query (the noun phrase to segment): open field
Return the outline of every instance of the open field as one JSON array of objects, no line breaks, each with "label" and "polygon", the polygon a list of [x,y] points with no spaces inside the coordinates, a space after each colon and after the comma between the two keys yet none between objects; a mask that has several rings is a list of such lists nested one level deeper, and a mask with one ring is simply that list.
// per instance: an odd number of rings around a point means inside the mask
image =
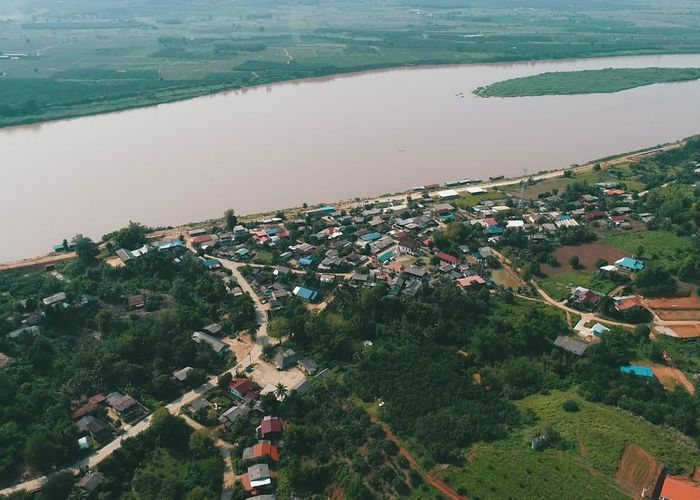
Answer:
[{"label": "open field", "polygon": [[461,193],[460,197],[454,200],[450,201],[451,204],[461,209],[468,210],[477,205],[485,201],[502,199],[508,197],[503,191],[497,190],[489,190],[485,193],[477,194],[471,194],[465,191]]},{"label": "open field", "polygon": [[574,246],[563,246],[556,249],[554,255],[560,264],[559,268],[546,265],[542,265],[542,272],[548,276],[555,276],[573,271],[574,270],[568,260],[573,256],[577,256],[581,265],[587,271],[597,271],[596,260],[600,258],[607,260],[611,264],[623,257],[630,255],[630,252],[622,251],[612,246],[601,243],[596,241],[591,243]]},{"label": "open field", "polygon": [[565,300],[570,296],[572,287],[580,286],[600,293],[607,294],[614,290],[619,285],[612,281],[602,278],[595,273],[583,270],[571,271],[541,280],[539,283],[543,290],[549,295],[556,300]]},{"label": "open field", "polygon": [[652,490],[657,481],[663,472],[663,466],[656,461],[652,455],[635,444],[630,444],[625,450],[618,470],[616,474],[616,479],[624,485],[629,486],[628,491],[630,494],[635,496],[644,489]]},{"label": "open field", "polygon": [[679,387],[694,395],[696,389],[680,370],[667,366],[655,363],[644,361],[635,361],[634,364],[637,365],[646,366],[652,369],[654,375],[667,390],[674,390]]},{"label": "open field", "polygon": [[601,242],[605,244],[635,255],[645,261],[663,265],[674,261],[691,251],[691,243],[689,238],[677,236],[676,234],[666,231],[641,231],[605,237]]},{"label": "open field", "polygon": [[[700,463],[697,447],[689,439],[660,427],[655,426],[617,409],[584,401],[573,391],[554,391],[548,395],[529,396],[518,404],[523,409],[531,409],[538,416],[538,422],[505,440],[490,444],[480,444],[473,447],[465,465],[459,468],[449,468],[443,474],[457,491],[481,498],[551,498],[552,489],[557,489],[561,498],[626,498],[621,486],[614,478],[621,457],[628,444],[635,443],[651,453],[661,463],[681,466],[688,471]],[[542,452],[535,452],[530,449],[529,437],[544,425],[552,425],[570,445],[562,449],[548,449]],[[580,412],[568,413],[561,408],[566,399],[573,399],[579,404]]]},{"label": "open field", "polygon": [[[603,166],[598,172],[589,167],[584,171],[577,171],[570,177],[564,177],[562,176],[528,185],[522,191],[523,197],[527,199],[537,199],[539,195],[546,193],[562,192],[566,186],[575,182],[587,182],[591,184],[602,182],[620,182],[630,191],[643,191],[645,187],[644,183],[637,179],[637,175],[631,170],[629,162],[607,166]],[[509,190],[510,194],[520,196],[521,189],[519,187]]]},{"label": "open field", "polygon": [[600,93],[613,93],[637,87],[661,83],[675,82],[695,80],[700,78],[700,68],[630,68],[616,69],[608,68],[600,70],[570,71],[566,72],[553,72],[502,81],[474,90],[475,94],[482,97],[516,97],[554,95],[566,95]]},{"label": "open field", "polygon": [[218,91],[287,80],[328,75],[385,67],[597,57],[615,55],[700,52],[700,17],[692,0],[681,0],[670,7],[660,0],[611,3],[595,1],[571,3],[546,2],[526,13],[510,0],[488,1],[377,2],[369,0],[324,3],[224,0],[216,3],[173,0],[167,3],[131,0],[114,3],[103,0],[35,0],[28,9],[25,2],[7,0],[0,3],[0,51],[20,56],[0,60],[0,126],[5,126],[109,111],[170,101]]}]

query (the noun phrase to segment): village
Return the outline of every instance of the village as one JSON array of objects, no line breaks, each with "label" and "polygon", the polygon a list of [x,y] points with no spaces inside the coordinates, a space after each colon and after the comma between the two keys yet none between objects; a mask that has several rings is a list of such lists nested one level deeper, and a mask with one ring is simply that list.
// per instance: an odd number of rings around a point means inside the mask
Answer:
[{"label": "village", "polygon": [[[457,290],[509,296],[542,303],[562,311],[570,325],[570,335],[557,337],[553,345],[581,357],[588,348],[614,329],[631,330],[647,324],[650,338],[692,339],[700,337],[700,301],[696,290],[646,297],[635,285],[636,278],[650,266],[641,247],[633,252],[603,242],[651,232],[655,218],[640,201],[645,194],[625,189],[625,179],[568,185],[552,190],[539,190],[550,178],[537,182],[524,179],[510,191],[502,186],[482,187],[472,180],[417,187],[406,195],[336,206],[324,205],[252,219],[214,221],[151,235],[152,241],[137,248],[117,248],[106,263],[115,268],[127,267],[150,252],[170,254],[174,261],[197,258],[208,273],[222,280],[229,295],[253,299],[256,326],[242,331],[228,331],[216,322],[191,331],[192,343],[207,346],[231,366],[221,375],[204,377],[203,384],[187,385],[196,369],[185,365],[172,373],[172,381],[182,387],[182,396],[167,409],[182,416],[191,427],[212,436],[225,461],[224,496],[239,482],[251,498],[274,499],[276,463],[285,452],[281,437],[286,422],[266,412],[272,400],[282,401],[293,391],[302,394],[331,373],[298,348],[279,324],[278,316],[292,296],[301,301],[311,313],[320,313],[333,301],[339,286],[363,289],[385,284],[393,296],[416,296],[439,283],[453,282]],[[81,473],[91,470],[118,447],[121,440],[147,429],[152,408],[116,388],[112,393],[88,395],[73,408],[72,417],[82,435],[78,445],[87,457],[72,469]],[[657,377],[665,387],[694,392],[699,375],[678,370],[670,353],[662,351],[660,359],[621,366],[620,372],[636,377]],[[258,425],[248,430],[247,446],[226,441],[226,431],[253,415]],[[8,336],[13,339],[40,333],[40,317],[30,316]],[[41,298],[42,307],[54,309],[78,307],[62,292]],[[148,308],[148,292],[129,296],[124,310],[136,314]],[[79,484],[89,496],[100,485],[100,472],[84,474]],[[529,259],[528,249],[542,245],[555,251],[540,264]],[[700,167],[694,166],[693,186],[700,187]],[[0,352],[0,366],[8,366],[14,360]],[[18,486],[39,488],[45,477]],[[591,167],[604,173],[618,164]],[[59,255],[72,249],[58,244],[54,249]],[[62,275],[50,264],[48,270],[60,281]],[[669,479],[669,488],[678,486],[679,479]],[[660,483],[654,485],[658,495],[664,496]],[[536,195],[524,196],[532,189],[539,189]]]}]

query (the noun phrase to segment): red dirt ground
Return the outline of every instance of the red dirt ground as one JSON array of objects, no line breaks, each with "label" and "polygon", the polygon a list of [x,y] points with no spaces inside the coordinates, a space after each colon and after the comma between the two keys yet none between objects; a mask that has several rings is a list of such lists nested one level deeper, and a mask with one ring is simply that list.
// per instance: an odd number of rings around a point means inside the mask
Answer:
[{"label": "red dirt ground", "polygon": [[675,325],[666,327],[674,331],[678,337],[682,339],[689,339],[696,338],[700,337],[700,324],[693,325],[689,324],[690,325]]},{"label": "red dirt ground", "polygon": [[617,260],[630,254],[613,247],[605,245],[599,242],[595,242],[576,246],[566,246],[558,248],[554,253],[555,256],[560,263],[560,267],[554,267],[547,265],[541,266],[542,272],[548,276],[554,276],[574,270],[569,263],[569,259],[575,255],[579,257],[580,264],[590,271],[596,270],[596,260],[602,258],[606,260],[611,264]]},{"label": "red dirt ground", "polygon": [[616,475],[616,479],[627,488],[630,493],[634,493],[636,497],[645,487],[648,491],[653,492],[663,473],[663,466],[656,461],[653,456],[646,451],[635,444],[630,444],[626,448],[620,461],[619,467]]}]

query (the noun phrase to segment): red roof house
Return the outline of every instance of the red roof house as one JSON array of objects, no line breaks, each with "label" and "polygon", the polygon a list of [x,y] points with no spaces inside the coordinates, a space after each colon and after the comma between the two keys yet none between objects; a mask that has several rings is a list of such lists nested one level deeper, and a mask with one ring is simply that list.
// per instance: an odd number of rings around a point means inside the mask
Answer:
[{"label": "red roof house", "polygon": [[283,422],[279,418],[270,416],[265,416],[262,421],[260,426],[257,429],[257,434],[260,439],[275,439],[279,438],[283,430]]},{"label": "red roof house", "polygon": [[256,386],[254,382],[249,379],[245,378],[234,379],[229,385],[230,392],[240,397],[245,397],[249,393],[255,390]]},{"label": "red roof house", "polygon": [[664,482],[661,492],[660,498],[670,500],[700,500],[700,485],[684,480],[671,477],[667,477]]},{"label": "red roof house", "polygon": [[440,252],[436,253],[436,257],[438,257],[442,263],[455,265],[459,265],[461,261],[460,260],[460,259],[451,255],[447,254],[443,252]]}]

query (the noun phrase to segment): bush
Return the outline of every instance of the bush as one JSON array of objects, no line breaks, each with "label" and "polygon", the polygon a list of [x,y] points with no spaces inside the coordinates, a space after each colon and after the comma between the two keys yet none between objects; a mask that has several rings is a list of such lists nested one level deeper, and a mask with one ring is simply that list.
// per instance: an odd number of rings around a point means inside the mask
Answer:
[{"label": "bush", "polygon": [[562,409],[563,407],[564,411],[572,413],[572,412],[576,412],[580,410],[580,408],[577,402],[573,400],[569,399],[562,404]]}]

